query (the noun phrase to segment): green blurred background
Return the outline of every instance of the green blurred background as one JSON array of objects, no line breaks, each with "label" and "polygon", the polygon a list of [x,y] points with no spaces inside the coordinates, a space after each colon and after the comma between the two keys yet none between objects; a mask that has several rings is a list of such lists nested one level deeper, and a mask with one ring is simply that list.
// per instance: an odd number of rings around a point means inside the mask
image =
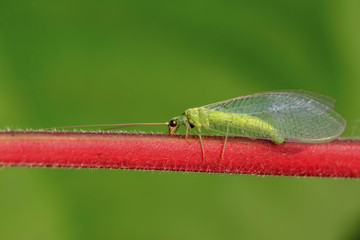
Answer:
[{"label": "green blurred background", "polygon": [[[0,128],[36,128],[66,125],[133,122],[164,122],[188,108],[256,92],[280,89],[305,89],[331,96],[339,101],[335,109],[349,121],[344,137],[359,137],[360,68],[360,0],[245,1],[111,1],[53,0],[16,1],[0,0]],[[3,168],[0,172],[0,239],[360,239],[360,182],[350,179],[272,177],[214,174],[136,171],[122,170],[26,168]],[[145,127],[138,130],[167,132],[165,127]]]}]

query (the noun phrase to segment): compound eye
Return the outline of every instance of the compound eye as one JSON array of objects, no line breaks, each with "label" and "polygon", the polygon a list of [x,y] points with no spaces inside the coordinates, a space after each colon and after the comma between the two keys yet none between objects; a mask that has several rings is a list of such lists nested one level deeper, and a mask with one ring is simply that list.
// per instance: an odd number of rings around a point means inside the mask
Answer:
[{"label": "compound eye", "polygon": [[173,120],[172,119],[169,123],[169,124],[171,127],[175,127],[177,125],[177,121]]}]

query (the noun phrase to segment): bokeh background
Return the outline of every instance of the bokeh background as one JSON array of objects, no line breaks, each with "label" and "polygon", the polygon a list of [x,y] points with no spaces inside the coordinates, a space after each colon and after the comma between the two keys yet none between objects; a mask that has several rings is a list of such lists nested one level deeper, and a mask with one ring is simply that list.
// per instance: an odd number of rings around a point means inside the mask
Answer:
[{"label": "bokeh background", "polygon": [[[38,128],[67,125],[131,122],[165,122],[189,108],[256,92],[280,89],[305,89],[331,96],[339,101],[335,109],[349,121],[344,136],[355,137],[360,135],[359,93],[360,83],[360,1],[352,0],[323,1],[319,0],[201,1],[117,1],[51,0],[18,1],[0,0],[0,128]],[[27,168],[7,168],[0,170],[0,239],[260,239],[360,239],[360,182],[352,179],[306,178],[189,173],[155,172],[124,170]],[[166,127],[144,127],[138,130],[166,132]]]}]

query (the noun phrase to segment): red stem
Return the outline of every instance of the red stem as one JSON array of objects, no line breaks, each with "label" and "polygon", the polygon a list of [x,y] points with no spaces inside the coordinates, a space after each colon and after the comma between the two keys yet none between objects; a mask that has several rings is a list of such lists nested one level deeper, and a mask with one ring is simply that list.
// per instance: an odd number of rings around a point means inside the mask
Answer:
[{"label": "red stem", "polygon": [[237,137],[229,137],[225,151],[224,159],[220,160],[224,137],[210,136],[203,136],[206,160],[202,160],[201,148],[197,137],[189,136],[191,143],[186,142],[182,135],[171,136],[160,134],[94,133],[48,132],[0,132],[0,166],[36,166],[69,167],[110,168],[158,170],[229,173],[276,175],[307,176],[360,177],[360,140],[350,139],[336,140],[329,143],[317,144],[287,143],[280,145],[276,145],[269,141],[255,140]]}]

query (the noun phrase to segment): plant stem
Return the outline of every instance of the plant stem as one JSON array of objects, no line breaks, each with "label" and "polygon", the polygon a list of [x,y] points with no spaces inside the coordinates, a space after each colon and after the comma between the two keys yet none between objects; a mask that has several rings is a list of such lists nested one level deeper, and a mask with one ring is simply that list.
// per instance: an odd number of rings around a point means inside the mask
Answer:
[{"label": "plant stem", "polygon": [[343,139],[321,144],[288,143],[277,145],[265,140],[253,140],[237,137],[229,137],[227,142],[223,160],[220,160],[224,141],[224,137],[216,136],[203,136],[203,141],[206,158],[203,162],[200,144],[196,136],[189,136],[191,144],[185,140],[183,135],[145,134],[117,133],[94,133],[86,132],[82,133],[66,132],[30,132],[12,131],[8,132],[0,132],[0,166],[38,166],[61,167],[109,168],[180,171],[269,175],[351,177],[360,178],[360,140],[352,139]]}]

